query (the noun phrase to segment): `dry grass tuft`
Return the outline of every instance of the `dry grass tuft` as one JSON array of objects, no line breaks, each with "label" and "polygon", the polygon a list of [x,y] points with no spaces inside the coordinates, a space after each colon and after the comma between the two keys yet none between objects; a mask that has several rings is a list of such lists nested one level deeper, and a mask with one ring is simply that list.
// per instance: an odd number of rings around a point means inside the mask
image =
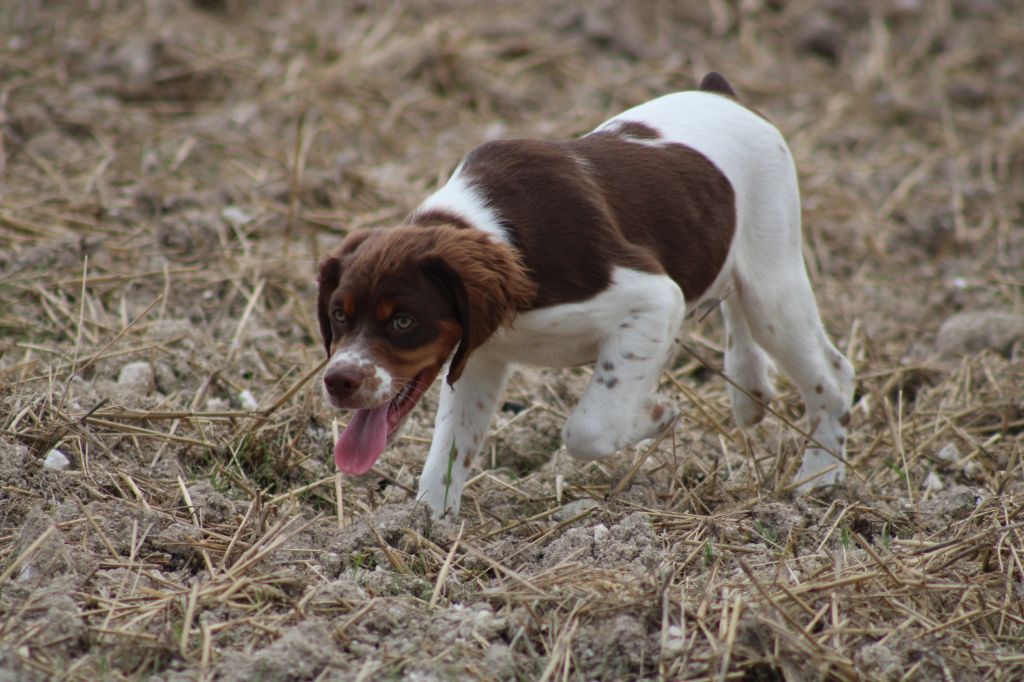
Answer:
[{"label": "dry grass tuft", "polygon": [[[872,2],[542,3],[126,2],[56,3],[16,0],[0,8],[0,667],[19,679],[419,679],[1008,680],[1024,677],[1024,363],[1021,336],[1024,248],[1024,11],[1011,1]],[[568,461],[557,435],[590,370],[518,372],[466,495],[461,519],[432,521],[412,497],[431,428],[432,398],[416,411],[402,440],[366,478],[337,482],[328,453],[337,426],[315,387],[320,353],[312,303],[314,262],[350,228],[388,224],[404,215],[473,144],[498,136],[572,136],[635,102],[693,84],[710,67],[722,71],[788,135],[802,175],[807,259],[827,325],[858,367],[859,382],[849,445],[850,482],[811,496],[794,495],[792,479],[804,441],[799,402],[784,386],[767,422],[747,434],[736,430],[727,405],[715,315],[699,325],[661,388],[683,407],[678,428],[648,449],[585,466]],[[43,465],[60,451],[71,463],[63,470]]]}]

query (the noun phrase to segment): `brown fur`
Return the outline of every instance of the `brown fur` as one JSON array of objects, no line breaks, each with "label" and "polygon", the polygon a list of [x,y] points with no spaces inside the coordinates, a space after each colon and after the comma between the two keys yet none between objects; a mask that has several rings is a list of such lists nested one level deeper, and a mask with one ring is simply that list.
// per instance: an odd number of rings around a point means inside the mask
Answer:
[{"label": "brown fur", "polygon": [[[327,352],[331,354],[334,341],[330,312],[331,303],[353,295],[358,310],[376,311],[381,298],[396,306],[404,305],[415,310],[424,334],[429,328],[437,331],[431,336],[413,336],[407,347],[394,351],[387,340],[372,338],[370,344],[378,358],[399,376],[409,376],[408,361],[424,352],[440,366],[458,343],[447,378],[452,384],[460,377],[469,353],[489,338],[501,325],[510,323],[517,312],[531,307],[535,288],[513,248],[494,241],[484,233],[447,225],[436,227],[402,226],[390,229],[361,231],[348,236],[334,255],[327,258],[321,266],[318,312]],[[353,334],[374,333],[365,321],[352,320]],[[428,298],[427,284],[442,291],[446,304],[442,310],[439,300]],[[397,361],[400,354],[406,354],[406,360]]]},{"label": "brown fur", "polygon": [[679,284],[688,300],[695,300],[708,289],[724,263],[735,228],[735,198],[729,181],[709,160],[691,148],[678,144],[647,145],[604,131],[569,142],[514,140],[490,142],[475,149],[466,157],[464,169],[502,220],[538,287],[535,307],[586,300],[608,287],[614,265],[652,272],[665,272]]},{"label": "brown fur", "polygon": [[735,99],[737,96],[735,91],[725,77],[721,74],[712,70],[706,74],[702,79],[699,86],[700,90],[724,95]]}]

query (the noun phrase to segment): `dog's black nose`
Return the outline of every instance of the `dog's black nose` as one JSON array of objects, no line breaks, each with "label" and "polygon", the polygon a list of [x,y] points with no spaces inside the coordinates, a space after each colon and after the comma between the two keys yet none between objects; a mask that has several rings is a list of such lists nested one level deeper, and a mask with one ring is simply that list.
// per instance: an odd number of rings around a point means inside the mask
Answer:
[{"label": "dog's black nose", "polygon": [[324,376],[324,383],[329,393],[340,400],[349,397],[361,388],[363,378],[363,374],[358,368],[346,367],[333,367],[326,372]]}]

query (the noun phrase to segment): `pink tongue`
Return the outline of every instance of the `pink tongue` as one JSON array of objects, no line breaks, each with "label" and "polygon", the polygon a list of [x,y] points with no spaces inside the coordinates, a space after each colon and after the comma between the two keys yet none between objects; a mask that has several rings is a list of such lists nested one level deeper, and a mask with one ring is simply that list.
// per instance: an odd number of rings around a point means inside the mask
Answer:
[{"label": "pink tongue", "polygon": [[339,471],[352,475],[361,475],[370,469],[378,458],[386,445],[389,404],[373,409],[356,410],[344,431],[339,438],[334,448],[334,460]]}]

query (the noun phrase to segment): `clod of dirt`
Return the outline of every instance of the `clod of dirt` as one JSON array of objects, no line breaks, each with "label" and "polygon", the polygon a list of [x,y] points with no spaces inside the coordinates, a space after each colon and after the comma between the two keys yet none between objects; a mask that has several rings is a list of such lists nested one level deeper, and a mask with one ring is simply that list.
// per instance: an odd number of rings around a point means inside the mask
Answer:
[{"label": "clod of dirt", "polygon": [[143,361],[137,361],[128,363],[121,367],[117,381],[118,385],[129,390],[136,391],[142,395],[147,395],[154,389],[155,379],[154,371],[150,363]]},{"label": "clod of dirt", "polygon": [[554,515],[554,519],[559,522],[571,519],[588,510],[599,506],[602,504],[596,500],[589,498],[583,498],[568,502],[561,507]]},{"label": "clod of dirt", "polygon": [[207,481],[201,481],[189,487],[189,493],[192,499],[195,511],[205,523],[226,523],[235,512],[235,506],[233,502],[213,488],[212,484]]},{"label": "clod of dirt", "polygon": [[947,355],[968,355],[991,349],[1009,358],[1014,344],[1024,338],[1024,316],[1000,311],[974,311],[955,314],[944,321],[939,330],[936,345],[940,352]]},{"label": "clod of dirt", "polygon": [[[35,587],[41,579],[48,579],[54,576],[74,576],[91,573],[90,560],[82,560],[85,549],[67,546],[59,530],[54,529],[19,566],[13,577],[16,584],[31,588]],[[53,521],[41,508],[33,508],[26,517],[20,529],[17,542],[12,556],[21,556],[24,552],[53,526]]]},{"label": "clod of dirt", "polygon": [[[0,610],[8,614],[4,629],[4,637],[7,642],[23,641],[24,637],[36,637],[40,641],[53,642],[48,650],[56,654],[70,656],[80,649],[81,639],[86,635],[86,627],[79,608],[69,593],[79,588],[75,581],[64,578],[60,578],[35,590],[16,609],[0,600]],[[21,664],[15,656],[8,660],[4,647],[0,647],[0,682],[21,682],[48,679],[37,671]]]},{"label": "clod of dirt", "polygon": [[942,493],[928,500],[923,500],[921,504],[922,514],[933,519],[935,523],[946,524],[966,518],[975,510],[982,499],[978,491],[961,484],[954,484]]},{"label": "clod of dirt", "polygon": [[645,661],[649,664],[652,659],[657,659],[655,642],[648,634],[641,621],[630,615],[623,614],[616,617],[610,623],[602,622],[581,627],[574,640],[576,655],[586,662],[586,668],[598,672],[599,679],[627,679],[636,676],[636,672],[640,670]]},{"label": "clod of dirt", "polygon": [[336,653],[331,624],[322,618],[308,619],[295,627],[289,629],[275,642],[254,654],[231,653],[226,655],[222,664],[218,666],[219,678],[225,682],[248,682],[252,680],[261,680],[265,682],[286,682],[313,679],[329,665],[333,668],[346,668],[344,662]]},{"label": "clod of dirt", "polygon": [[630,568],[642,571],[652,568],[658,560],[654,531],[648,516],[641,512],[635,512],[623,518],[621,522],[608,527],[600,523],[590,527],[582,526],[569,529],[545,549],[541,562],[549,568],[565,561],[591,563],[602,568]]},{"label": "clod of dirt", "polygon": [[325,573],[330,577],[334,577],[347,568],[355,567],[358,562],[357,558],[381,548],[370,525],[391,547],[406,548],[410,542],[407,531],[411,530],[431,540],[445,542],[455,535],[455,528],[450,521],[432,519],[428,508],[422,504],[409,502],[383,506],[364,516],[351,525],[339,531],[327,540],[328,551],[324,552],[321,559]]}]

